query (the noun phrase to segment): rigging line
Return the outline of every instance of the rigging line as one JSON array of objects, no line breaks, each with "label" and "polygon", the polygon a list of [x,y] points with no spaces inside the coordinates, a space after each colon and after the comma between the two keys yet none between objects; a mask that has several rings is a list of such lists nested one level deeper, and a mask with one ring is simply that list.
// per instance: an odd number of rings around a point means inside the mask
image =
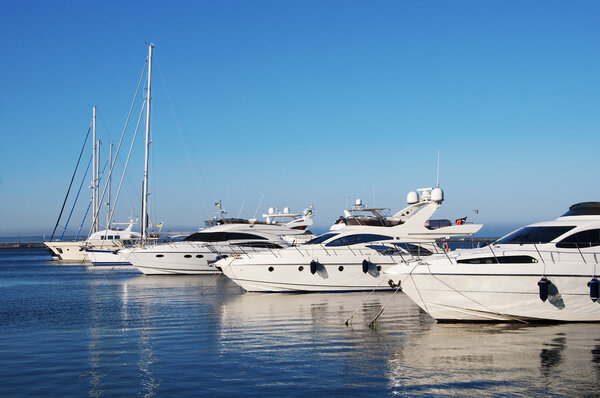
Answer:
[{"label": "rigging line", "polygon": [[357,307],[350,317],[345,321],[345,325],[348,326],[350,321],[358,311],[364,304],[374,293],[377,289],[377,288],[386,280],[382,278],[382,279],[380,282],[369,294]]},{"label": "rigging line", "polygon": [[127,158],[125,164],[123,173],[120,180],[116,195],[113,201],[113,207],[111,211],[110,218],[112,220],[116,206],[117,201],[119,197],[123,182],[124,178],[128,165],[132,151],[139,129],[144,112],[145,104],[143,104],[141,108],[131,144],[129,150]]},{"label": "rigging line", "polygon": [[[114,156],[117,157],[119,153],[130,118],[133,107],[138,94],[141,83],[143,79],[145,70],[148,63],[148,59],[146,59],[138,85],[131,105],[121,137]],[[108,186],[108,182],[112,175],[113,168],[115,163],[111,161],[110,169],[108,175],[107,182],[104,187],[100,200],[102,203]],[[95,223],[99,215],[100,207],[99,207],[94,215],[92,222],[92,226]],[[113,210],[116,206],[116,199],[113,205]],[[108,218],[112,220],[112,217]]]},{"label": "rigging line", "polygon": [[83,144],[77,162],[75,170],[73,174],[68,188],[67,193],[63,202],[58,218],[52,233],[50,241],[52,241],[53,238],[63,213],[65,205],[73,183],[76,173],[80,163],[81,158],[87,142],[91,128],[91,124],[90,124]]},{"label": "rigging line", "polygon": [[401,287],[400,283],[398,286],[391,296],[381,309],[377,314],[374,319],[370,322],[368,326],[371,328],[375,327],[374,326],[374,324],[381,315],[390,302],[398,291],[399,291]]},{"label": "rigging line", "polygon": [[[194,180],[197,186],[198,191],[201,191],[200,187],[198,183],[198,177],[196,171],[198,168],[198,172],[206,193],[210,202],[213,203],[212,197],[208,188],[206,181],[202,172],[200,168],[194,167],[186,142],[175,111],[173,103],[170,96],[162,70],[160,63],[156,60],[156,64],[158,68],[161,79],[170,107],[178,132],[180,138],[182,142],[188,163],[194,176]],[[203,206],[207,217],[210,218],[211,214],[206,206],[205,200],[201,202]],[[194,156],[195,160],[199,157]]]},{"label": "rigging line", "polygon": [[83,185],[87,176],[92,160],[92,156],[90,156],[86,170],[84,174],[81,182],[74,202],[70,212],[62,234],[60,240],[62,241],[72,215],[79,196]]}]

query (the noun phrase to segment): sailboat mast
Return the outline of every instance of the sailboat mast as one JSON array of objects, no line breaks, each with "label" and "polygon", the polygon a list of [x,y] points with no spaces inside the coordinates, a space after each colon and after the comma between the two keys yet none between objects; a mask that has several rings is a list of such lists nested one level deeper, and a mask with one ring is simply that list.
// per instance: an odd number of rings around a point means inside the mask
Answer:
[{"label": "sailboat mast", "polygon": [[94,217],[92,221],[92,233],[97,232],[97,221],[95,216],[97,209],[97,185],[98,175],[97,158],[96,160],[97,152],[96,127],[96,106],[93,106],[93,117],[92,124],[93,134],[93,138],[92,171],[92,213]]},{"label": "sailboat mast", "polygon": [[[111,173],[109,173],[107,182],[108,186],[108,198],[106,203],[107,209],[106,229],[110,229],[110,224],[111,202]],[[109,169],[112,170],[112,153],[113,145],[112,142],[109,146],[109,155],[108,159],[109,163]]]},{"label": "sailboat mast", "polygon": [[148,185],[149,154],[150,138],[150,126],[151,104],[151,87],[152,65],[152,53],[154,45],[150,43],[149,47],[148,64],[148,77],[147,92],[146,115],[145,147],[145,157],[144,174],[142,200],[142,223],[141,227],[142,245],[146,242],[147,238],[148,214]]}]

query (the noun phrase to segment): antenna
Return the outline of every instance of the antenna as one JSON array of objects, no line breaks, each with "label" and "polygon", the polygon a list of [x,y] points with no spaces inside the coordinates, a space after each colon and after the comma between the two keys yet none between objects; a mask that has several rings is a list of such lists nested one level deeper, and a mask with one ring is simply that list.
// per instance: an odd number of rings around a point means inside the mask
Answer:
[{"label": "antenna", "polygon": [[437,164],[437,170],[436,183],[436,187],[439,188],[439,174],[440,156],[440,152],[438,149]]},{"label": "antenna", "polygon": [[242,210],[243,210],[245,203],[247,198],[244,198],[244,200],[242,204],[237,218],[240,218]]},{"label": "antenna", "polygon": [[254,215],[254,219],[256,219],[257,215],[258,212],[261,204],[264,197],[264,193],[263,196],[262,194],[258,205]]}]

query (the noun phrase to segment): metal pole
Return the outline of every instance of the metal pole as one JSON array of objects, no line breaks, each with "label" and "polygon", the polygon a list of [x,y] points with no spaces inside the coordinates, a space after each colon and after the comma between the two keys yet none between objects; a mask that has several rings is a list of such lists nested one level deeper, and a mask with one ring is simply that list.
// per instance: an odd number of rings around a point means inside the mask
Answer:
[{"label": "metal pole", "polygon": [[146,111],[145,152],[144,177],[143,183],[142,204],[142,224],[141,228],[142,236],[142,247],[147,239],[147,229],[148,217],[147,213],[148,187],[149,151],[150,139],[150,126],[151,104],[151,86],[152,64],[152,52],[154,45],[150,43],[149,47],[148,64],[148,75],[147,96]]},{"label": "metal pole", "polygon": [[[96,155],[97,155],[96,125],[96,106],[93,106],[93,119],[92,123],[93,135],[93,141],[92,168],[93,166],[92,173],[92,214],[96,215],[97,195],[97,187],[98,171]],[[95,217],[92,221],[92,233],[97,232],[96,222]]]},{"label": "metal pole", "polygon": [[[110,220],[111,206],[111,173],[109,173],[108,180],[107,179],[108,189],[108,198],[106,204],[107,208],[107,212],[106,229],[110,229],[110,224],[111,224]],[[109,146],[109,169],[112,170],[112,150],[113,146],[112,142]]]}]

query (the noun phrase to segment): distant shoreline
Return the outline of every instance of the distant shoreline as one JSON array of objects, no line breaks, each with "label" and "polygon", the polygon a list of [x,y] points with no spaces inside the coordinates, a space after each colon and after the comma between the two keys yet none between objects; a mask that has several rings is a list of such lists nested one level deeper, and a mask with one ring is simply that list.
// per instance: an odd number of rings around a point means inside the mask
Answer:
[{"label": "distant shoreline", "polygon": [[17,242],[19,243],[11,242],[6,242],[4,243],[0,243],[0,249],[19,248],[43,248],[46,246],[41,242],[23,243]]}]

